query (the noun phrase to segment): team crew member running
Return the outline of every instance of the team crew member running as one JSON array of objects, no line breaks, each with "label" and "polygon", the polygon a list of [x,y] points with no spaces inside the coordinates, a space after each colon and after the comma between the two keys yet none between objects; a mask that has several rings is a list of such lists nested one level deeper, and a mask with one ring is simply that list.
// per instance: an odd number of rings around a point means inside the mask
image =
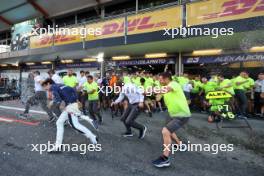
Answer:
[{"label": "team crew member running", "polygon": [[97,144],[97,137],[87,128],[78,122],[78,117],[87,121],[88,122],[96,129],[98,128],[97,124],[91,119],[87,116],[83,115],[82,114],[78,107],[77,99],[78,99],[77,93],[75,89],[68,86],[67,86],[56,84],[50,79],[48,79],[42,83],[42,87],[43,86],[45,90],[50,91],[53,93],[54,98],[53,102],[60,102],[64,101],[66,105],[65,109],[61,114],[59,118],[56,123],[57,129],[56,142],[54,148],[52,148],[49,152],[61,151],[59,150],[62,148],[60,148],[63,141],[64,127],[65,122],[68,120],[72,127],[79,132],[85,135],[93,144]]},{"label": "team crew member running", "polygon": [[43,83],[44,79],[40,76],[40,72],[39,71],[35,71],[34,73],[35,91],[34,95],[28,99],[28,100],[26,103],[25,110],[23,114],[19,114],[21,115],[19,117],[24,119],[28,117],[29,110],[31,106],[38,104],[40,104],[42,108],[48,115],[50,119],[49,118],[49,122],[53,122],[56,119],[51,110],[48,108],[47,103],[47,92],[42,89],[44,88],[40,85]]},{"label": "team crew member running", "polygon": [[160,82],[163,87],[162,90],[164,101],[168,109],[168,112],[167,123],[163,129],[162,128],[163,142],[164,148],[162,156],[152,162],[154,166],[159,167],[163,167],[170,166],[170,162],[169,158],[171,145],[173,139],[178,145],[181,142],[177,136],[175,132],[177,130],[187,123],[191,115],[187,100],[181,87],[177,82],[173,81],[172,82],[171,74],[169,73],[162,73],[160,76]]},{"label": "team crew member running", "polygon": [[[139,139],[143,139],[146,133],[147,129],[147,127],[138,123],[135,121],[139,114],[139,108],[143,108],[144,106],[144,98],[142,90],[140,90],[137,86],[132,83],[127,83],[123,88],[122,86],[122,90],[118,98],[110,105],[112,106],[121,102],[126,96],[128,100],[128,106],[125,110],[122,116],[121,115],[121,120],[124,124],[126,128],[126,132],[122,135],[125,137],[132,137],[133,135],[131,127],[135,128],[135,129],[139,130]],[[123,83],[119,84],[122,85],[122,84]]]}]

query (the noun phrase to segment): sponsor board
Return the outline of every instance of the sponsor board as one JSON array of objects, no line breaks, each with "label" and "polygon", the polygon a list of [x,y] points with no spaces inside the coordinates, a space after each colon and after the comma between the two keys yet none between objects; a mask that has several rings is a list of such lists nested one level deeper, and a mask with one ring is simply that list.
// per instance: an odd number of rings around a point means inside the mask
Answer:
[{"label": "sponsor board", "polygon": [[86,63],[79,62],[81,63],[77,63],[61,64],[55,66],[59,69],[70,68],[87,68],[96,67],[100,67],[100,64],[97,62],[84,62]]},{"label": "sponsor board", "polygon": [[[54,35],[54,44],[55,46],[69,44],[75,43],[82,42],[82,40],[81,36],[78,31],[82,28],[81,27],[77,28],[69,29],[71,34],[73,35],[66,35],[60,34]],[[75,33],[77,34],[74,34]]]},{"label": "sponsor board", "polygon": [[30,48],[33,49],[41,48],[50,47],[53,45],[53,35],[49,34],[51,35],[46,34],[48,35],[44,35],[34,36],[30,37]]},{"label": "sponsor board", "polygon": [[[180,27],[181,23],[182,25],[181,18],[181,7],[179,6],[177,7],[169,8],[141,14],[128,16],[127,19],[127,23],[128,25],[127,30],[127,34],[129,35],[145,33],[157,31],[164,30],[164,28],[175,28]],[[88,28],[99,28],[103,29],[101,35],[87,35],[86,41],[87,40],[94,40],[108,38],[116,37],[125,36],[126,30],[124,26],[126,20],[124,16],[123,18],[114,19],[112,20],[94,24],[90,24],[85,27]]]},{"label": "sponsor board", "polygon": [[177,59],[174,58],[161,58],[157,59],[138,59],[132,60],[116,61],[110,61],[109,60],[108,65],[113,66],[122,66],[139,65],[151,65],[160,64],[158,65],[163,64],[161,65],[170,64],[175,64],[175,60]]},{"label": "sponsor board", "polygon": [[208,0],[210,1],[206,1],[200,2],[187,4],[187,25],[191,26],[211,23],[215,23],[225,21],[236,20],[255,17],[260,16],[264,16],[264,0]]},{"label": "sponsor board", "polygon": [[185,56],[184,57],[184,64],[191,64],[208,63],[227,63],[240,62],[255,61],[259,61],[264,62],[264,53],[250,53],[246,54],[236,54],[217,56],[205,56],[195,57],[189,56],[191,57]]}]

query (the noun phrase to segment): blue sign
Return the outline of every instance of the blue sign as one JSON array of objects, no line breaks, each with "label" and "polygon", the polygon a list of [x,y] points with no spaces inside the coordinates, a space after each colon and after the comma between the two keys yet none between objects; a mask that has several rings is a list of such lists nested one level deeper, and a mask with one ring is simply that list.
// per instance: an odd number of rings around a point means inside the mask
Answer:
[{"label": "blue sign", "polygon": [[67,68],[83,68],[96,67],[100,67],[99,63],[97,62],[87,62],[83,63],[77,63],[61,64],[55,66],[60,69]]},{"label": "blue sign", "polygon": [[175,64],[175,60],[177,59],[174,58],[160,58],[156,59],[140,59],[132,60],[116,61],[110,61],[109,60],[108,65],[115,66],[122,66],[139,65],[159,65],[163,64],[161,65],[171,64]]},{"label": "blue sign", "polygon": [[183,57],[184,64],[193,64],[210,63],[227,63],[238,62],[255,61],[263,61],[264,63],[264,53],[249,53],[247,54],[233,54],[229,55],[213,56],[201,56],[195,57],[189,56]]},{"label": "blue sign", "polygon": [[25,68],[30,70],[43,69],[51,69],[52,67],[52,65],[50,64],[37,64],[35,65],[26,65]]}]

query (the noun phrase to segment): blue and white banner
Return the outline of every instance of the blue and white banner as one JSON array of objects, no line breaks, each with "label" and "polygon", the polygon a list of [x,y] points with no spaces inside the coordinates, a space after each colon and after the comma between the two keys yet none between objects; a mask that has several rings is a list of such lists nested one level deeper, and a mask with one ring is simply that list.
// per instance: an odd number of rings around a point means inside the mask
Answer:
[{"label": "blue and white banner", "polygon": [[38,64],[34,65],[27,65],[23,67],[29,70],[45,69],[51,69],[52,67],[52,65],[50,64]]},{"label": "blue and white banner", "polygon": [[200,56],[196,57],[190,56],[184,56],[183,58],[184,64],[193,64],[210,63],[227,63],[238,62],[255,61],[263,61],[264,63],[264,53],[249,53],[245,54],[233,54],[229,55],[211,56]]},{"label": "blue and white banner", "polygon": [[81,63],[77,63],[61,64],[55,66],[60,69],[67,68],[87,68],[96,67],[100,67],[100,64],[97,62],[87,62],[83,63],[85,62],[79,62]]},{"label": "blue and white banner", "polygon": [[171,64],[175,64],[175,60],[177,59],[174,58],[160,58],[156,59],[138,59],[132,60],[116,61],[110,61],[109,60],[108,65],[113,66],[122,66],[139,65],[162,65]]}]

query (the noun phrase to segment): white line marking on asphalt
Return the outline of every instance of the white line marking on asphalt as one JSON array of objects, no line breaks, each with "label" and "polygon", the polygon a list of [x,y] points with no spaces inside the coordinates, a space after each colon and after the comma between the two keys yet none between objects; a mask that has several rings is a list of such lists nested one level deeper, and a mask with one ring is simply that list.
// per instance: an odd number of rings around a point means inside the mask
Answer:
[{"label": "white line marking on asphalt", "polygon": [[10,119],[9,121],[9,119],[5,119],[0,117],[0,121],[9,122],[13,122],[15,121]]},{"label": "white line marking on asphalt", "polygon": [[[0,108],[5,109],[12,110],[23,111],[26,109],[21,108],[6,106],[4,106],[0,105]],[[28,112],[41,114],[46,114],[46,112],[33,110],[31,110]]]}]

